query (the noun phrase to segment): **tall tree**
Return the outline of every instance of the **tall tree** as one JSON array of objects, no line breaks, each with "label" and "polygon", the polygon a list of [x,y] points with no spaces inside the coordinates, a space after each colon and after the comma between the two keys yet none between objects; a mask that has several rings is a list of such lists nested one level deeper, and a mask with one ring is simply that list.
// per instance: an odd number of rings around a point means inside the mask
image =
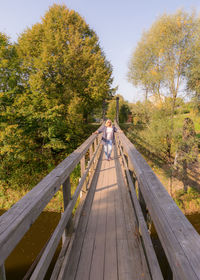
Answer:
[{"label": "tall tree", "polygon": [[153,94],[162,94],[166,96],[170,96],[171,103],[170,107],[171,113],[169,134],[167,136],[169,162],[171,167],[171,175],[170,190],[172,186],[172,173],[173,167],[172,146],[174,127],[174,118],[177,98],[185,81],[185,74],[193,55],[192,50],[197,38],[199,22],[194,14],[189,14],[181,10],[171,15],[165,14],[158,19],[147,32],[143,34],[142,38],[135,52],[133,53],[129,68],[129,80],[135,85],[142,86]]},{"label": "tall tree", "polygon": [[[107,61],[99,43],[98,38],[94,31],[90,28],[79,14],[63,5],[53,5],[41,20],[41,23],[38,23],[29,28],[21,34],[16,45],[18,57],[20,61],[20,65],[21,77],[20,84],[23,89],[14,101],[11,107],[7,106],[7,110],[13,110],[13,114],[14,118],[12,122],[13,126],[4,130],[4,135],[0,141],[4,148],[9,146],[9,154],[5,151],[4,155],[8,166],[9,172],[6,176],[11,181],[15,173],[22,185],[26,177],[28,181],[32,173],[39,174],[39,179],[54,164],[61,160],[63,156],[69,153],[83,141],[86,130],[86,126],[88,115],[92,113],[95,107],[102,106],[102,100],[107,97],[112,93],[111,85],[112,81],[112,69],[110,63]],[[26,173],[27,176],[18,176],[19,172]]]},{"label": "tall tree", "polygon": [[[87,122],[88,114],[92,113],[95,107],[101,106],[102,100],[110,95],[112,79],[111,75],[112,71],[111,67],[100,47],[97,36],[94,31],[90,28],[79,14],[63,5],[53,5],[45,15],[42,22],[25,31],[20,37],[18,41],[19,46],[18,49],[20,57],[23,59],[23,67],[25,83],[29,82],[25,98],[24,109],[32,112],[31,117],[34,123],[37,123],[38,127],[42,132],[41,133],[45,147],[60,148],[64,148],[71,143],[72,139],[77,138],[78,130],[80,135],[83,127],[83,123]],[[73,128],[76,122],[76,129]]]},{"label": "tall tree", "polygon": [[192,49],[198,36],[198,30],[199,22],[194,14],[188,14],[182,10],[172,15],[165,14],[158,19],[147,32],[144,33],[136,49],[133,54],[129,64],[129,71],[128,75],[130,82],[137,86],[142,86],[153,94],[161,94],[172,96],[173,104],[173,108],[175,105],[176,99],[181,87],[181,83],[183,83],[185,78],[185,73],[193,55]]},{"label": "tall tree", "polygon": [[[16,132],[20,124],[21,120],[15,113],[16,113],[15,103],[20,94],[23,89],[21,82],[20,60],[17,54],[16,46],[10,42],[9,38],[4,34],[0,32],[0,177],[5,183],[6,186],[10,176],[10,166],[15,158],[15,152],[16,148],[19,144],[19,133]],[[13,169],[17,170],[16,165],[15,167],[13,163]]]},{"label": "tall tree", "polygon": [[22,88],[20,84],[20,75],[21,77],[20,68],[20,61],[16,51],[16,47],[10,42],[8,37],[4,34],[0,32],[0,113],[1,123],[3,122],[2,121],[7,119],[7,116],[9,112],[7,112],[8,106],[12,105],[15,99],[16,95],[20,92]]},{"label": "tall tree", "polygon": [[196,36],[196,40],[194,42],[192,50],[193,56],[192,56],[188,67],[186,73],[187,85],[187,89],[192,93],[193,97],[194,104],[199,113],[200,109],[200,71],[199,67],[200,63],[200,17],[199,19],[198,30],[197,32],[198,36]]}]

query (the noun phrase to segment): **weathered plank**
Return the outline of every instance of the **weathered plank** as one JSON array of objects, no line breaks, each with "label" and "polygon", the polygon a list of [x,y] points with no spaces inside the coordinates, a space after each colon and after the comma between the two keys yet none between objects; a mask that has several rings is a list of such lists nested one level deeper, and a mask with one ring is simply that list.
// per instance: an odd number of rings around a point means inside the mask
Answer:
[{"label": "weathered plank", "polygon": [[[99,176],[93,200],[92,206],[84,208],[84,214],[80,221],[72,247],[71,252],[67,260],[63,265],[62,272],[59,276],[58,280],[65,279],[71,280],[74,279],[78,280],[87,279],[95,280],[102,279],[128,279],[150,279],[148,271],[144,269],[146,260],[143,252],[143,257],[138,245],[140,241],[134,234],[134,230],[130,221],[129,213],[130,209],[127,205],[127,200],[122,197],[118,184],[124,187],[121,173],[119,172],[120,166],[118,163],[118,169],[115,168],[115,160],[107,161],[104,159],[102,163],[101,169],[98,170]],[[91,199],[88,195],[86,199],[86,203],[89,198],[91,204]],[[123,190],[127,193],[127,188]],[[129,202],[131,197],[128,196]],[[126,224],[127,220],[129,224]]]},{"label": "weathered plank", "polygon": [[64,260],[65,255],[69,246],[70,241],[70,237],[66,237],[65,240],[65,241],[60,252],[57,260],[52,273],[51,276],[50,280],[54,280],[58,278],[59,273],[63,262]]},{"label": "weathered plank", "polygon": [[[62,186],[63,186],[62,191],[63,189],[63,197],[64,211],[67,207],[67,206],[69,203],[71,199],[71,188],[70,177],[68,177],[64,182]],[[73,231],[73,224],[72,217],[70,217],[70,218],[65,230],[64,229],[63,238],[63,242],[64,244],[66,237],[67,239],[67,234],[71,234]]]},{"label": "weathered plank", "polygon": [[[126,173],[129,186],[131,193],[131,195],[136,216],[138,227],[138,235],[140,232],[144,245],[144,249],[146,254],[149,271],[153,280],[159,280],[163,279],[163,278],[158,261],[156,256],[150,236],[148,230],[142,211],[142,210],[138,201],[134,186],[132,181],[126,161],[122,152],[121,147],[120,148],[122,157]],[[136,232],[137,234],[137,229]]]},{"label": "weathered plank", "polygon": [[116,148],[115,150],[115,158],[116,158],[115,162],[117,178],[119,192],[121,199],[122,207],[124,215],[124,219],[126,232],[125,233],[127,238],[128,244],[128,253],[130,261],[132,265],[132,270],[129,272],[133,274],[131,279],[150,279],[150,276],[148,268],[147,263],[142,246],[141,241],[137,233],[136,220],[136,216],[135,218],[134,212],[127,189],[124,182],[120,164],[119,160],[117,157]]},{"label": "weathered plank", "polygon": [[[76,189],[72,198],[68,204],[61,218],[59,223],[54,232],[37,266],[30,279],[33,280],[38,279],[36,280],[43,279],[49,266],[57,247],[61,237],[68,222],[71,216],[72,211],[74,207],[80,192],[82,188],[88,173],[91,165],[92,165],[92,161],[91,160],[81,179]],[[98,145],[98,147],[96,151],[93,156],[93,160],[94,159],[100,145]]]},{"label": "weathered plank", "polygon": [[18,202],[8,211],[0,217],[0,265],[4,263],[4,261],[15,247],[37,218],[47,204],[58,190],[67,177],[68,177],[78,163],[82,157],[87,151],[93,142],[97,137],[97,135],[91,135],[82,145],[65,159],[36,186],[25,196]]},{"label": "weathered plank", "polygon": [[113,280],[118,279],[117,259],[116,232],[116,222],[115,209],[116,205],[115,204],[115,197],[117,190],[117,183],[114,179],[115,167],[114,160],[109,161],[109,168],[107,174],[108,187],[107,192],[107,210],[106,231],[105,253],[104,280]]},{"label": "weathered plank", "polygon": [[63,262],[63,266],[61,272],[59,276],[59,279],[69,279],[67,280],[75,279],[79,262],[81,252],[81,248],[82,248],[85,235],[85,232],[87,228],[88,221],[90,214],[90,210],[92,206],[93,198],[95,192],[96,186],[98,180],[100,167],[101,167],[101,161],[100,159],[97,166],[97,170],[94,175],[85,203],[83,207],[82,216],[80,220],[79,224],[77,228],[75,237],[70,254],[67,260]]},{"label": "weathered plank", "polygon": [[193,227],[174,202],[156,176],[137,150],[135,148],[131,142],[127,139],[123,133],[118,136],[119,137],[123,146],[125,151],[128,155],[139,183],[141,191],[149,212],[153,221],[169,262],[174,275],[176,275],[176,279],[191,279],[200,280],[200,266],[198,265],[200,262],[200,237]]},{"label": "weathered plank", "polygon": [[124,216],[122,203],[119,191],[117,191],[116,194],[116,209],[115,207],[116,213],[116,229],[117,249],[118,270],[118,279],[120,280],[127,279],[125,280],[134,279],[134,269],[132,265],[131,260],[129,256],[128,240],[127,239],[125,228]]},{"label": "weathered plank", "polygon": [[99,192],[95,193],[95,194],[90,215],[88,222],[83,244],[80,256],[79,263],[77,267],[76,280],[89,279],[90,271],[91,264],[94,246],[96,230],[98,217],[99,212],[100,194]]},{"label": "weathered plank", "polygon": [[0,280],[6,280],[6,277],[5,268],[4,264],[0,266]]}]

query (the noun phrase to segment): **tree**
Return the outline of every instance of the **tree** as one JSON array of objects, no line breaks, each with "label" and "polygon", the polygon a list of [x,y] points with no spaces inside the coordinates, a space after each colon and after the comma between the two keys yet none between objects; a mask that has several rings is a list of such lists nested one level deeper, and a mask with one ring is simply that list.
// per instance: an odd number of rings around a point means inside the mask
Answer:
[{"label": "tree", "polygon": [[135,85],[142,86],[153,94],[170,96],[170,106],[171,116],[169,120],[170,124],[170,130],[167,138],[168,146],[168,153],[171,172],[170,190],[172,184],[173,162],[172,151],[172,147],[174,128],[174,118],[177,98],[185,81],[185,74],[190,64],[193,54],[192,50],[198,36],[198,29],[199,23],[194,14],[189,15],[181,10],[172,15],[167,15],[165,14],[158,19],[152,26],[149,31],[144,33],[141,40],[138,44],[136,51],[133,53],[129,68],[129,80]]},{"label": "tree", "polygon": [[[111,75],[112,71],[111,67],[99,45],[98,38],[94,31],[90,28],[79,14],[72,10],[67,9],[65,5],[53,5],[42,19],[42,23],[34,25],[31,29],[26,30],[20,37],[18,41],[18,52],[23,61],[24,80],[25,84],[28,82],[27,92],[24,99],[24,107],[26,111],[32,112],[31,117],[35,127],[36,122],[40,130],[41,140],[45,147],[56,149],[69,147],[72,139],[76,138],[76,134],[83,132],[84,123],[87,123],[88,115],[92,113],[95,107],[101,106],[102,100],[110,95],[112,79]],[[72,110],[73,103],[79,112]],[[76,130],[74,130],[73,122],[76,122]]]},{"label": "tree", "polygon": [[188,67],[186,73],[187,85],[187,89],[191,92],[193,96],[193,100],[192,100],[195,107],[198,111],[199,113],[200,109],[200,72],[199,68],[200,60],[200,35],[199,37],[200,31],[200,18],[197,32],[198,36],[197,36],[195,41],[194,42],[192,50],[193,56],[192,56]]},{"label": "tree", "polygon": [[[130,110],[128,102],[124,100],[123,96],[122,96],[118,94],[116,97],[119,97],[119,122],[123,123],[127,121]],[[114,121],[116,117],[116,99],[111,99],[113,100],[109,101],[106,117]]]},{"label": "tree", "polygon": [[184,120],[182,134],[182,140],[178,147],[176,154],[175,160],[177,172],[178,171],[178,169],[181,174],[182,179],[184,187],[184,191],[188,191],[188,172],[189,166],[196,162],[198,159],[198,148],[196,134],[193,121],[189,118],[185,118]]},{"label": "tree", "polygon": [[43,19],[41,24],[37,24],[23,33],[19,39],[19,52],[24,61],[23,66],[30,84],[30,91],[43,96],[48,99],[56,98],[58,107],[63,104],[67,107],[70,103],[72,98],[76,95],[80,99],[84,117],[87,122],[87,115],[92,112],[93,108],[102,104],[102,100],[109,96],[112,80],[111,76],[112,72],[110,64],[106,59],[99,45],[98,38],[94,31],[88,26],[78,13],[72,10],[68,10],[65,6],[53,5]]},{"label": "tree", "polygon": [[[99,44],[98,37],[79,14],[63,5],[53,5],[42,19],[41,23],[37,23],[22,33],[13,47],[19,60],[20,72],[20,83],[21,89],[10,104],[6,104],[5,108],[6,112],[12,112],[12,118],[7,118],[0,138],[1,154],[3,158],[2,171],[6,184],[21,185],[26,185],[30,187],[30,181],[33,171],[35,176],[31,184],[35,184],[47,172],[64,157],[82,143],[87,131],[87,119],[95,108],[102,106],[102,100],[111,95],[112,69]],[[11,58],[6,68],[12,70]],[[9,84],[8,80],[4,82],[6,88]],[[19,174],[27,174],[22,176]]]},{"label": "tree", "polygon": [[[20,75],[21,77],[20,68],[20,61],[17,55],[16,51],[16,47],[10,43],[9,39],[5,34],[1,33],[0,34],[0,119],[1,123],[7,120],[8,120],[8,116],[9,112],[7,110],[8,106],[11,106],[13,103],[17,94],[22,90],[22,88],[20,84]],[[13,117],[11,115],[11,113],[9,117]]]},{"label": "tree", "polygon": [[173,15],[167,15],[165,14],[158,19],[152,26],[149,31],[144,33],[139,43],[130,60],[128,78],[135,86],[142,86],[147,89],[153,94],[162,94],[171,96],[173,100],[172,106],[174,107],[181,85],[184,81],[186,69],[187,69],[193,55],[192,49],[198,36],[198,29],[199,23],[194,14],[190,15],[182,11],[179,11]]},{"label": "tree", "polygon": [[[20,133],[20,129],[17,134],[17,132],[19,125],[20,121],[21,121],[15,113],[16,113],[15,103],[20,94],[23,89],[21,82],[21,77],[20,60],[17,54],[16,48],[15,44],[12,44],[9,39],[4,33],[0,33],[0,163],[0,178],[7,183],[3,186],[7,185],[10,176],[10,172],[12,172],[11,164],[15,159],[15,151],[20,142],[18,137]],[[17,170],[17,168],[14,164],[12,169]]]}]

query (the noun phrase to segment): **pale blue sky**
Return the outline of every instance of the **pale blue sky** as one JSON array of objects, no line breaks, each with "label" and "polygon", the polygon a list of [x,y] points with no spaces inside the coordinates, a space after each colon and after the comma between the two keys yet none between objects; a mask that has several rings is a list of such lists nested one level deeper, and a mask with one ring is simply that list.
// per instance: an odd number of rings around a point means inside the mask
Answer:
[{"label": "pale blue sky", "polygon": [[101,46],[105,53],[107,58],[111,63],[113,67],[114,86],[119,85],[118,93],[122,94],[126,100],[133,102],[143,98],[143,94],[140,89],[134,88],[127,80],[128,64],[131,54],[141,37],[143,31],[148,29],[156,19],[156,18],[164,13],[174,13],[177,9],[182,8],[190,12],[194,9],[200,12],[200,0],[170,0],[166,1],[160,0],[61,0],[0,0],[0,32],[6,33],[13,41],[17,41],[17,36],[28,27],[38,22],[44,14],[53,3],[64,4],[69,8],[77,11],[84,17],[86,21],[97,34],[99,38]]}]

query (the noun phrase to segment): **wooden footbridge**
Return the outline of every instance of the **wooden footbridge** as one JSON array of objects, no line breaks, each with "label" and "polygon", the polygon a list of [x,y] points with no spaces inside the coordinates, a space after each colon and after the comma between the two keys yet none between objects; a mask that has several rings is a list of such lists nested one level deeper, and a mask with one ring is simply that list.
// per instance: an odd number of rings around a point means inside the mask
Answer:
[{"label": "wooden footbridge", "polygon": [[[58,224],[50,239],[33,265],[24,278],[33,280],[44,279],[59,242],[62,238],[62,248],[51,275],[50,279],[102,280],[157,279],[164,279],[153,247],[146,221],[149,216],[153,222],[173,275],[171,279],[180,280],[200,280],[200,236],[179,209],[143,158],[123,133],[116,133],[116,144],[110,161],[105,160],[100,140],[101,135],[92,135],[76,150],[71,154],[51,172],[34,188],[8,211],[0,217],[0,279],[6,280],[6,273],[4,265],[5,261],[57,191],[62,187],[64,203],[64,211]],[[71,194],[70,175],[79,162],[81,167],[81,178],[73,195]],[[72,212],[79,196],[81,201],[72,220]]]}]

